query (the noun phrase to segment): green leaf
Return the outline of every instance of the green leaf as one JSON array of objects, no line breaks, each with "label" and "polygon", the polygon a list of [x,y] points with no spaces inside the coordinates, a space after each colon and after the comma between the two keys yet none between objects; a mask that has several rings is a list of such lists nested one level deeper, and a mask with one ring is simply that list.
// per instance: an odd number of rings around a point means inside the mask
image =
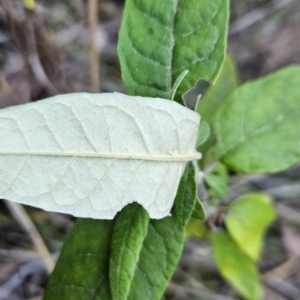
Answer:
[{"label": "green leaf", "polygon": [[228,169],[223,163],[219,162],[214,166],[212,173],[216,174],[217,175],[222,178],[226,183],[229,177],[228,170]]},{"label": "green leaf", "polygon": [[228,187],[226,183],[220,176],[213,174],[209,174],[204,177],[204,180],[209,187],[219,196],[224,198],[228,197]]},{"label": "green leaf", "polygon": [[112,241],[110,260],[110,280],[112,288],[113,300],[126,300],[128,295],[131,283],[143,244],[143,242],[146,236],[149,222],[149,217],[146,211],[141,206],[136,203],[134,203],[124,208],[122,212],[117,215]]},{"label": "green leaf", "polygon": [[32,10],[34,10],[35,6],[35,0],[23,0],[24,5],[27,9]]},{"label": "green leaf", "polygon": [[186,237],[189,237],[201,239],[204,238],[207,232],[207,228],[204,222],[198,219],[193,219],[195,218],[191,217],[188,222],[187,226],[186,227]]},{"label": "green leaf", "polygon": [[201,121],[200,124],[198,134],[196,145],[197,148],[203,144],[208,138],[210,134],[210,128],[209,124],[205,121]]},{"label": "green leaf", "polygon": [[179,85],[175,99],[182,103],[182,94],[192,87],[200,77],[210,81],[215,81],[218,75],[224,59],[227,34],[229,5],[228,0],[192,0],[188,1],[182,0],[167,0],[163,1],[141,0],[127,0],[124,11],[122,24],[119,36],[119,46],[118,51],[121,64],[122,76],[127,90],[130,94],[171,99],[176,81],[184,72],[189,71]]},{"label": "green leaf", "polygon": [[70,300],[74,299],[87,300],[112,300],[109,282],[109,260],[111,240],[114,226],[114,221],[87,219],[78,219],[75,224],[71,232],[65,242],[55,268],[48,281],[43,300],[52,300],[56,299],[63,300]]},{"label": "green leaf", "polygon": [[[236,68],[234,63],[231,57],[227,56],[225,60],[219,77],[215,84],[209,87],[203,98],[200,101],[197,110],[200,115],[201,115],[201,119],[207,121],[210,125],[213,116],[216,112],[222,103],[231,92],[237,88],[238,84],[238,77]],[[213,160],[213,156],[210,155],[212,147],[216,144],[216,138],[212,129],[209,136],[209,138],[199,147],[197,147],[199,152],[203,153],[203,159],[199,162],[203,168]]]},{"label": "green leaf", "polygon": [[272,221],[274,221],[276,215],[273,207],[271,198],[267,195],[255,193],[241,196],[230,206],[229,211],[225,219],[226,226],[229,232],[232,237],[240,247],[251,259],[256,260],[259,258],[265,231]]},{"label": "green leaf", "polygon": [[230,236],[227,232],[223,231],[218,232],[212,232],[210,236],[213,248],[213,255],[217,265],[223,277],[229,281],[240,293],[244,298],[251,300],[258,300],[262,299],[262,288],[260,282],[259,275],[255,264],[239,247]]},{"label": "green leaf", "polygon": [[220,205],[220,199],[218,198],[211,198],[208,200],[208,204],[211,206],[215,206],[216,207]]},{"label": "green leaf", "polygon": [[148,232],[143,244],[138,263],[136,267],[134,277],[131,284],[128,300],[142,299],[153,300],[160,300],[176,267],[182,251],[186,225],[192,211],[196,197],[196,192],[195,171],[192,163],[189,163],[181,180],[173,208],[171,214],[173,216],[158,220],[151,219],[148,228]]},{"label": "green leaf", "polygon": [[215,116],[213,122],[215,133],[218,139],[218,143],[215,155],[216,159],[220,158],[233,170],[243,173],[249,173],[274,172],[283,170],[300,161],[300,148],[299,144],[300,140],[299,130],[300,126],[300,84],[300,67],[292,66],[253,82],[248,83],[237,89],[222,103]]},{"label": "green leaf", "polygon": [[206,211],[203,205],[198,197],[196,197],[195,202],[195,204],[192,213],[191,217],[195,219],[201,220],[205,220],[207,216]]},{"label": "green leaf", "polygon": [[237,88],[238,84],[238,77],[236,67],[233,60],[230,56],[227,56],[225,60],[219,77],[215,84],[210,87],[207,91],[204,96],[200,101],[197,110],[203,120],[210,122],[214,114],[225,99],[231,92]]}]

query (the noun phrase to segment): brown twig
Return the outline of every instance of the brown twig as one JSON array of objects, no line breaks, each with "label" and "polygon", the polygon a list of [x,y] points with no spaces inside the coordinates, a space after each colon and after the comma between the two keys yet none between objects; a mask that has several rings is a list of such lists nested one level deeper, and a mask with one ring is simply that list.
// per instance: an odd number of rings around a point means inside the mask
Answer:
[{"label": "brown twig", "polygon": [[289,207],[284,204],[279,202],[279,203],[276,204],[276,210],[280,218],[281,218],[286,222],[299,226],[300,226],[300,212],[297,210],[293,208],[293,209]]},{"label": "brown twig", "polygon": [[47,90],[50,95],[54,95],[58,93],[58,91],[57,90],[48,77],[45,71],[39,56],[37,48],[36,37],[34,31],[34,26],[29,17],[27,20],[27,24],[26,24],[28,29],[27,34],[27,41],[28,55],[27,59],[33,73],[38,82]]},{"label": "brown twig", "polygon": [[0,286],[0,291],[1,299],[9,299],[11,298],[7,298],[12,294],[10,293],[17,287],[21,285],[21,284],[27,276],[34,273],[41,272],[42,269],[43,271],[43,266],[42,262],[38,259],[32,259],[21,266],[19,270],[9,278],[9,280]]},{"label": "brown twig", "polygon": [[35,251],[25,251],[10,249],[0,249],[0,256],[1,260],[3,258],[6,260],[4,261],[22,262],[27,261],[34,258],[39,258],[39,254]]},{"label": "brown twig", "polygon": [[99,53],[97,49],[97,36],[98,14],[98,0],[89,0],[89,4],[88,15],[90,27],[90,73],[91,79],[92,91],[96,93],[100,91],[100,86],[99,65]]},{"label": "brown twig", "polygon": [[56,95],[59,91],[53,84],[50,79],[43,65],[39,54],[38,45],[38,40],[36,36],[35,27],[35,21],[34,23],[35,16],[33,11],[22,9],[22,14],[20,15],[15,14],[13,10],[13,1],[2,0],[5,13],[6,11],[6,17],[9,30],[14,39],[16,44],[26,63],[30,69],[36,80],[50,95]]},{"label": "brown twig", "polygon": [[168,293],[172,295],[176,295],[176,299],[196,299],[217,300],[232,300],[234,299],[227,296],[216,294],[210,291],[204,290],[199,288],[183,286],[171,282],[168,288]]},{"label": "brown twig", "polygon": [[280,9],[285,7],[286,6],[296,1],[294,0],[275,0],[274,2],[269,5],[263,7],[257,8],[249,12],[243,16],[239,19],[233,22],[230,27],[229,34],[231,36],[239,33],[243,31],[274,13]]},{"label": "brown twig", "polygon": [[279,266],[265,273],[262,277],[263,282],[277,292],[288,299],[299,300],[300,290],[286,281],[284,280],[289,277],[295,273],[299,270],[300,262],[298,257],[293,256],[285,262]]},{"label": "brown twig", "polygon": [[37,229],[28,215],[23,206],[17,203],[12,202],[8,201],[5,201],[6,205],[8,208],[10,212],[17,222],[21,225],[31,238],[36,248],[36,249],[43,260],[45,265],[48,272],[49,273],[51,273],[54,268],[55,263],[44,242]]}]

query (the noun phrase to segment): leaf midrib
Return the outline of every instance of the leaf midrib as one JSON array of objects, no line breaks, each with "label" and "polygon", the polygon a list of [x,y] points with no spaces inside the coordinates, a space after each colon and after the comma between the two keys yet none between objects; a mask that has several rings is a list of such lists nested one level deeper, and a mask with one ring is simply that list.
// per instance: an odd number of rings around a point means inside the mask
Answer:
[{"label": "leaf midrib", "polygon": [[153,161],[174,162],[185,162],[201,158],[201,154],[197,152],[194,152],[182,155],[157,155],[134,153],[127,153],[93,152],[76,152],[68,151],[64,152],[60,151],[39,151],[31,150],[33,151],[27,150],[6,150],[0,151],[0,155],[27,156],[43,156],[66,157],[70,157],[77,158],[75,157],[87,158],[97,158],[120,159]]}]

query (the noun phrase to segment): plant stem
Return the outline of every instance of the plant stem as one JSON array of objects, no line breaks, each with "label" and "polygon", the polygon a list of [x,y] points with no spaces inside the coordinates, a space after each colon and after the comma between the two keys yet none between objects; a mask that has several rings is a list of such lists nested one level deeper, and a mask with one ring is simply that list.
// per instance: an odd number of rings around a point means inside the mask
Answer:
[{"label": "plant stem", "polygon": [[97,36],[98,14],[98,0],[89,0],[88,15],[89,22],[90,28],[90,73],[91,79],[92,91],[96,93],[100,91],[100,86],[99,65],[99,54],[97,48]]}]

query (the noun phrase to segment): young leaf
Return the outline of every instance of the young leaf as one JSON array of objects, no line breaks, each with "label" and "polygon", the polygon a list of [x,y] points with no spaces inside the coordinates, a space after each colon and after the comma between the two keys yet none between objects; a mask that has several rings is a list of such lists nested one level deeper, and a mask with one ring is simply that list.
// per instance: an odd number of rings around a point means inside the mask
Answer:
[{"label": "young leaf", "polygon": [[201,220],[205,220],[207,216],[206,211],[203,205],[198,197],[196,197],[195,202],[195,204],[192,213],[191,217],[195,219]]},{"label": "young leaf", "polygon": [[24,5],[27,9],[32,10],[34,10],[35,6],[35,0],[23,0]]},{"label": "young leaf", "polygon": [[229,0],[169,0],[163,1],[143,0],[127,0],[119,36],[119,47],[118,51],[122,70],[122,76],[127,90],[131,94],[165,98],[171,99],[174,85],[177,80],[184,72],[189,71],[178,87],[175,99],[182,103],[181,97],[188,89],[192,88],[200,77],[210,81],[215,81],[219,73],[225,54],[228,20]]},{"label": "young leaf", "polygon": [[216,192],[218,196],[225,198],[228,197],[228,187],[226,183],[220,176],[213,174],[209,174],[204,177],[204,180],[209,187],[215,192]]},{"label": "young leaf", "polygon": [[203,123],[202,121],[199,128],[198,135],[196,145],[197,148],[203,144],[208,138],[210,134],[210,128],[209,124],[205,121]]},{"label": "young leaf", "polygon": [[230,206],[228,214],[225,219],[225,222],[229,232],[232,237],[240,247],[251,259],[256,260],[259,258],[264,234],[267,228],[274,219],[275,217],[275,211],[272,206],[272,202],[269,196],[261,194],[253,194],[244,195],[239,198]]},{"label": "young leaf", "polygon": [[118,211],[131,202],[138,202],[147,210],[151,218],[162,218],[169,215],[180,179],[187,162],[200,156],[194,151],[199,124],[198,114],[174,102],[161,99],[128,96],[117,94],[76,94],[62,95],[42,101],[25,105],[0,110],[0,197],[52,211],[63,212],[82,217],[112,219]]},{"label": "young leaf", "polygon": [[218,141],[215,157],[220,158],[232,169],[238,172],[246,173],[274,172],[283,170],[300,161],[300,148],[299,144],[300,140],[299,132],[300,124],[300,99],[299,95],[300,91],[300,67],[291,66],[279,71],[266,77],[244,85],[234,91],[228,97],[222,104],[214,117],[213,124]]},{"label": "young leaf", "polygon": [[240,292],[242,296],[249,300],[262,300],[262,290],[257,269],[254,262],[243,252],[226,231],[222,231],[220,232],[212,232],[210,238],[213,248],[213,255],[215,260],[222,275]]}]

